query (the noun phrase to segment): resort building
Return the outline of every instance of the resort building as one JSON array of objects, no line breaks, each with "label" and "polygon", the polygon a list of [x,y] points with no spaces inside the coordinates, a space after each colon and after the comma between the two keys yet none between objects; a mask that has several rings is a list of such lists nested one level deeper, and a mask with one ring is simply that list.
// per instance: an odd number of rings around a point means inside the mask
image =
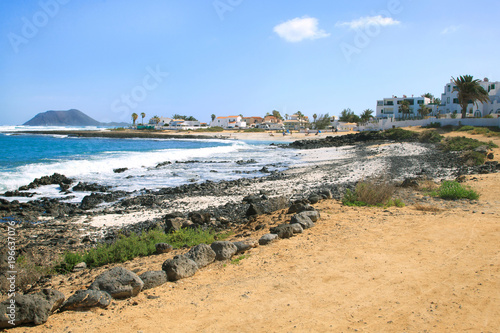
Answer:
[{"label": "resort building", "polygon": [[241,128],[245,128],[247,127],[247,123],[245,122],[241,116],[229,116],[227,117],[218,117],[213,120],[210,124],[210,127],[221,127],[225,129]]},{"label": "resort building", "polygon": [[245,121],[247,125],[247,127],[255,127],[259,124],[263,123],[264,121],[265,120],[261,117],[243,117],[243,121]]},{"label": "resort building", "polygon": [[[404,94],[403,97],[394,96],[390,98],[386,98],[377,101],[376,116],[378,118],[412,118],[419,115],[419,110],[421,107],[421,105],[427,105],[432,112],[433,108],[430,98],[424,97],[408,97]],[[407,101],[409,105],[409,113],[403,114],[400,109],[400,105],[401,105],[403,101]]]},{"label": "resort building", "polygon": [[309,122],[309,120],[307,116],[300,116],[296,114],[289,116],[288,119],[284,120],[283,123],[285,129],[290,130],[297,130],[304,129],[308,126]]},{"label": "resort building", "polygon": [[[487,91],[490,98],[490,102],[484,103],[479,102],[475,104],[470,103],[467,108],[467,117],[483,117],[491,114],[496,116],[500,115],[500,81],[490,82],[487,77],[478,83]],[[444,92],[441,96],[441,105],[439,105],[438,109],[433,112],[433,115],[441,114],[457,114],[460,118],[461,112],[461,107],[458,100],[458,91],[454,91],[455,85],[451,79],[449,83],[444,86]]]},{"label": "resort building", "polygon": [[203,127],[202,125],[203,124],[198,121],[194,121],[176,120],[172,120],[169,124],[164,127],[163,129],[177,130],[194,130]]}]

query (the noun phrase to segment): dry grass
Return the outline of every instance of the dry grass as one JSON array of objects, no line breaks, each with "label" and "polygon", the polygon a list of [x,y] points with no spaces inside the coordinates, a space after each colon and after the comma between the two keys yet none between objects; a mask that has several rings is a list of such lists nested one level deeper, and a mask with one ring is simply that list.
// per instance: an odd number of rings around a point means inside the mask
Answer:
[{"label": "dry grass", "polygon": [[440,186],[431,180],[424,180],[420,182],[419,183],[417,189],[419,191],[431,191],[435,190]]}]

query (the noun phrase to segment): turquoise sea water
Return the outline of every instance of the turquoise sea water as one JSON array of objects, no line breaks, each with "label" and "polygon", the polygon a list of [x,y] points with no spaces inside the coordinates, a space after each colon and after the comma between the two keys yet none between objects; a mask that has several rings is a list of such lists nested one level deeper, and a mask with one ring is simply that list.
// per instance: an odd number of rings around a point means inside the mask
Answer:
[{"label": "turquoise sea water", "polygon": [[[284,150],[269,146],[269,142],[255,142],[231,140],[128,139],[90,138],[78,138],[55,135],[29,135],[19,134],[14,131],[0,133],[0,192],[16,189],[20,186],[28,184],[34,179],[57,172],[80,181],[93,182],[112,186],[116,189],[130,191],[175,186],[192,182],[227,180],[245,177],[257,177],[265,174],[258,170],[265,166],[272,170],[283,170],[293,163],[295,153],[290,150]],[[34,190],[40,196],[58,196],[57,185],[43,189]],[[112,169],[127,168],[124,173],[115,173]],[[158,167],[156,165],[168,161],[173,163]],[[253,163],[240,163],[252,159]]]}]

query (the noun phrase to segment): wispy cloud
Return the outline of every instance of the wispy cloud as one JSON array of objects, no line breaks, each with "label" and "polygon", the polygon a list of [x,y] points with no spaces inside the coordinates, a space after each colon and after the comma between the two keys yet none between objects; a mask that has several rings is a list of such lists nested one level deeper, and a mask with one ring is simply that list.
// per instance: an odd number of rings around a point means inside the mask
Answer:
[{"label": "wispy cloud", "polygon": [[443,35],[450,34],[457,32],[460,28],[460,26],[454,25],[450,25],[441,31],[442,36]]},{"label": "wispy cloud", "polygon": [[384,17],[380,15],[372,16],[362,17],[358,19],[347,22],[338,22],[335,26],[347,27],[354,30],[359,29],[365,28],[372,25],[386,26],[399,25],[401,22],[394,19],[390,17]]},{"label": "wispy cloud", "polygon": [[278,34],[282,38],[289,42],[298,42],[302,41],[306,39],[310,39],[310,40],[328,37],[331,35],[323,30],[319,29],[318,24],[318,19],[309,17],[303,17],[301,18],[295,18],[280,24],[274,27],[274,32]]}]

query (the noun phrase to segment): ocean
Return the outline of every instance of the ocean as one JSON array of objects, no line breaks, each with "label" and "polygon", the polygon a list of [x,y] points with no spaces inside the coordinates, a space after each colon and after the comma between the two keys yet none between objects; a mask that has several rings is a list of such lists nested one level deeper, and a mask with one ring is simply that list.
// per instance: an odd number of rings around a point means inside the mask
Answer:
[{"label": "ocean", "polygon": [[[33,130],[33,127],[11,126],[0,127],[0,193],[13,190],[28,184],[37,178],[55,173],[60,173],[75,180],[75,184],[79,181],[111,186],[113,190],[136,191],[151,190],[196,182],[228,180],[246,177],[257,177],[267,175],[265,167],[270,171],[286,169],[297,161],[296,151],[269,146],[271,142],[208,139],[135,139],[85,138],[70,137],[62,135],[34,135],[16,133],[23,130]],[[62,194],[57,184],[32,190],[35,194],[32,198],[16,197],[2,198],[12,200],[26,201],[42,197],[60,198],[69,202],[79,202],[86,193]],[[56,127],[57,130],[83,129],[96,130],[96,128],[72,128]],[[114,169],[127,168],[123,173],[115,173]],[[39,127],[44,130],[51,129],[46,127]]]}]

